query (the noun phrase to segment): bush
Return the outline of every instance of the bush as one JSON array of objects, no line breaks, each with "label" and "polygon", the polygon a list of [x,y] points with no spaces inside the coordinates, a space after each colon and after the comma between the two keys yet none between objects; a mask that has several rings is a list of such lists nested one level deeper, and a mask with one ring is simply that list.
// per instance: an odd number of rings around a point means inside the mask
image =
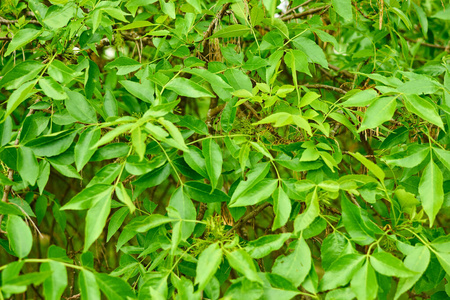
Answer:
[{"label": "bush", "polygon": [[3,0],[0,22],[1,75],[0,146],[2,196],[0,246],[1,298],[100,299],[102,294],[109,299],[390,299],[423,298],[442,299],[450,297],[450,238],[448,234],[450,198],[450,100],[449,33],[450,7],[443,7],[443,1],[361,0],[301,1],[179,1]]}]

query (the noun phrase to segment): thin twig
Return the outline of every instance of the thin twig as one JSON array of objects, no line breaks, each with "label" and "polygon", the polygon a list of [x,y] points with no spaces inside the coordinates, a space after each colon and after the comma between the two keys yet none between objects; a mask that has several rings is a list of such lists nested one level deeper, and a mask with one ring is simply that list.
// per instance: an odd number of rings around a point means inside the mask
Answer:
[{"label": "thin twig", "polygon": [[229,7],[231,3],[227,3],[222,6],[221,10],[217,13],[215,18],[214,19],[210,24],[203,37],[202,48],[204,50],[209,37],[211,36],[217,24],[222,18]]},{"label": "thin twig", "polygon": [[281,17],[283,17],[300,8],[312,2],[314,0],[309,0],[295,7],[290,9],[281,15]]},{"label": "thin twig", "polygon": [[294,19],[300,18],[306,16],[314,14],[323,10],[329,10],[327,9],[331,6],[329,5],[325,5],[327,6],[322,6],[317,8],[313,8],[300,13],[294,13],[290,15],[285,16],[280,19],[283,21],[288,21]]},{"label": "thin twig", "polygon": [[228,230],[226,234],[228,235],[232,233],[234,231],[238,229],[249,220],[256,217],[257,215],[267,207],[271,204],[267,202],[266,202],[252,211],[248,214],[239,219],[233,227],[229,230]]},{"label": "thin twig", "polygon": [[342,94],[346,94],[346,91],[340,88],[323,84],[305,84],[304,86],[308,88],[312,88],[321,89],[331,90]]},{"label": "thin twig", "polygon": [[[0,19],[0,24],[6,24],[4,25],[14,24],[18,22],[18,20],[8,20],[1,18]],[[40,25],[42,25],[36,20],[25,20],[25,22],[27,22],[31,24]]]}]

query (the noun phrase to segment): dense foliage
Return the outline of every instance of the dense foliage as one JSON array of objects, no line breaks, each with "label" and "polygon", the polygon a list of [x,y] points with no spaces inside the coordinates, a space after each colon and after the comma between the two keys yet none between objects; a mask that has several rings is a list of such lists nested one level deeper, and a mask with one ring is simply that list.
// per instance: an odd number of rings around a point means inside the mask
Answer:
[{"label": "dense foliage", "polygon": [[55,299],[131,299],[396,299],[421,298],[444,299],[450,297],[450,135],[450,7],[439,0],[307,0],[280,1],[132,0],[107,1],[87,0],[9,0],[1,2],[0,35],[0,147],[2,199],[0,203],[0,299],[14,298]]}]

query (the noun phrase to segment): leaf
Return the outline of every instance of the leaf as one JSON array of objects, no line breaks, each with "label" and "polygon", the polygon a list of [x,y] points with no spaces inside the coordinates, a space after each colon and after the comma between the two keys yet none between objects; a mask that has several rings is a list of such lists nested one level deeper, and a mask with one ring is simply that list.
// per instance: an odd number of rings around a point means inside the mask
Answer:
[{"label": "leaf", "polygon": [[214,34],[209,37],[209,39],[218,38],[223,38],[240,37],[250,32],[250,28],[244,25],[239,24],[235,24],[226,27],[214,33]]},{"label": "leaf", "polygon": [[220,264],[222,260],[222,251],[218,243],[214,243],[209,246],[204,250],[202,252],[199,256],[197,264],[196,271],[195,284],[199,284],[198,290],[203,290],[210,281],[218,269]]},{"label": "leaf", "polygon": [[340,256],[353,253],[348,251],[349,249],[353,250],[351,245],[344,235],[335,231],[327,236],[323,241],[321,248],[321,254],[322,266],[326,272],[334,261],[336,261]]},{"label": "leaf", "polygon": [[222,172],[222,166],[223,162],[222,153],[221,149],[213,139],[207,139],[202,142],[203,151],[203,155],[205,158],[206,172],[207,170],[208,177],[211,183],[212,189],[215,189],[218,183],[219,178]]},{"label": "leaf", "polygon": [[232,196],[230,203],[231,204],[232,204],[242,195],[246,193],[250,190],[259,182],[264,179],[270,170],[270,164],[266,162],[267,163],[262,163],[258,164],[252,169],[248,172],[246,181],[241,181],[238,185]]},{"label": "leaf", "polygon": [[107,69],[117,68],[117,75],[125,75],[129,73],[133,72],[137,70],[142,66],[140,63],[133,59],[126,57],[118,57],[112,62],[108,63],[105,67]]},{"label": "leaf", "polygon": [[[180,218],[183,220],[192,221],[196,220],[196,210],[194,205],[192,201],[185,193],[182,187],[175,190],[170,199],[169,203],[169,207],[175,209],[178,216],[176,216],[169,211],[168,216],[172,218]],[[182,221],[181,235],[181,239],[184,240],[191,236],[191,235],[194,230],[196,223],[192,222],[188,222]]]},{"label": "leaf", "polygon": [[8,100],[7,101],[6,111],[3,116],[3,121],[24,101],[32,95],[36,93],[37,92],[33,89],[36,83],[36,81],[31,81],[24,84],[23,84],[10,95]]},{"label": "leaf", "polygon": [[45,65],[37,61],[31,60],[27,60],[23,62],[18,63],[8,72],[0,79],[0,87],[3,87],[8,90],[18,89],[22,84],[30,80],[34,79],[45,66]]},{"label": "leaf", "polygon": [[80,136],[76,145],[75,146],[74,150],[75,164],[78,172],[83,168],[93,155],[97,149],[93,146],[99,141],[101,135],[101,131],[94,127],[90,128],[87,128]]},{"label": "leaf", "polygon": [[100,291],[98,285],[96,281],[95,275],[91,272],[85,269],[84,269],[79,272],[78,282],[80,289],[81,298],[85,300],[92,300],[101,299]]},{"label": "leaf", "polygon": [[272,227],[272,232],[279,228],[285,225],[289,218],[292,208],[291,201],[284,190],[280,186],[273,194],[273,209],[275,217]]},{"label": "leaf", "polygon": [[421,164],[423,160],[427,157],[430,152],[430,151],[429,147],[425,147],[421,148],[416,148],[412,151],[410,152],[414,152],[412,154],[403,158],[397,159],[392,159],[388,158],[385,160],[387,164],[406,168],[412,168]]},{"label": "leaf", "polygon": [[111,276],[107,274],[101,273],[95,273],[95,278],[97,283],[101,290],[104,294],[109,300],[127,300],[128,297],[135,298],[135,295],[132,289],[126,281],[121,278]]},{"label": "leaf", "polygon": [[84,249],[83,252],[87,252],[90,247],[98,238],[102,232],[105,225],[111,209],[111,195],[107,196],[94,204],[88,211],[86,216],[85,239]]},{"label": "leaf", "polygon": [[306,74],[310,76],[312,76],[309,69],[308,62],[308,57],[303,51],[299,50],[290,50],[285,54],[284,58],[286,65],[294,71],[298,71]]},{"label": "leaf", "polygon": [[285,241],[289,239],[291,235],[290,233],[279,234],[269,235],[263,236],[254,241],[250,241],[244,249],[252,258],[256,259],[264,257],[270,254],[270,253],[279,249],[284,245]]},{"label": "leaf", "polygon": [[332,4],[337,13],[347,21],[349,21],[353,19],[352,9],[352,5],[351,0],[332,0]]},{"label": "leaf", "polygon": [[26,224],[21,217],[14,215],[8,215],[8,219],[6,225],[6,231],[8,235],[8,238],[11,249],[17,257],[22,258],[26,257],[31,252],[33,240],[32,235],[30,228]]},{"label": "leaf", "polygon": [[25,146],[31,148],[36,156],[44,156],[49,157],[58,155],[66,151],[70,146],[77,132],[76,130],[68,130],[54,133],[47,135],[41,136],[37,138],[26,143]]},{"label": "leaf", "polygon": [[141,219],[134,218],[132,222],[128,223],[126,227],[124,228],[132,232],[139,232],[141,233],[149,231],[149,230],[171,222],[175,220],[168,217],[157,214],[153,214],[148,216]]},{"label": "leaf", "polygon": [[372,300],[376,298],[378,294],[378,286],[376,274],[372,266],[370,265],[368,259],[364,264],[355,274],[352,280],[350,285],[352,290],[355,294],[358,299],[363,299]]},{"label": "leaf", "polygon": [[359,161],[370,171],[382,182],[384,181],[385,175],[384,171],[378,166],[369,160],[359,153],[353,153],[349,152],[350,156],[351,155]]},{"label": "leaf", "polygon": [[431,159],[429,164],[425,168],[422,175],[419,185],[419,193],[424,211],[427,213],[429,220],[430,224],[430,228],[432,227],[436,216],[440,209],[444,201],[443,178],[442,172],[436,164]]},{"label": "leaf", "polygon": [[379,252],[370,256],[370,260],[371,264],[377,272],[387,276],[406,277],[417,275],[417,273],[405,267],[401,260],[400,260],[391,254],[386,252]]},{"label": "leaf", "polygon": [[450,274],[450,253],[448,252],[434,252],[434,253],[438,259],[440,264],[447,274]]},{"label": "leaf", "polygon": [[53,78],[49,77],[44,77],[39,80],[39,84],[45,95],[46,95],[52,99],[57,100],[63,100],[67,98],[67,94],[66,93],[60,84],[57,83]]},{"label": "leaf", "polygon": [[443,129],[444,127],[442,120],[439,115],[434,106],[426,100],[416,95],[404,95],[405,105],[408,110],[413,113],[417,115],[423,119]]},{"label": "leaf", "polygon": [[368,89],[366,90],[360,91],[350,97],[344,102],[342,104],[343,107],[363,107],[371,104],[378,95],[378,93],[373,89]]},{"label": "leaf", "polygon": [[[263,179],[263,180],[255,184],[252,188],[248,190],[244,193],[240,194],[232,204],[230,201],[229,207],[235,207],[253,205],[257,204],[262,201],[270,197],[277,187],[278,183],[278,179]],[[233,196],[234,198],[234,193]]]},{"label": "leaf", "polygon": [[67,91],[68,99],[65,100],[66,107],[70,115],[80,122],[87,123],[97,123],[97,118],[95,110],[92,106],[86,99],[83,95],[77,92]]},{"label": "leaf", "polygon": [[112,130],[107,132],[92,148],[93,149],[97,148],[111,142],[112,141],[117,137],[124,133],[129,131],[136,127],[136,124],[132,123],[126,123],[128,124],[124,124],[120,125]]},{"label": "leaf", "polygon": [[446,168],[450,171],[450,151],[443,150],[438,148],[433,148],[433,152],[436,156]]},{"label": "leaf", "polygon": [[64,165],[56,163],[51,162],[52,167],[65,177],[79,179],[81,180],[83,178],[77,172],[75,168],[71,165]]},{"label": "leaf", "polygon": [[22,28],[15,34],[13,38],[9,44],[7,49],[4,55],[5,57],[9,55],[14,51],[25,46],[27,44],[36,39],[37,39],[42,32],[42,30],[40,30],[29,28]]},{"label": "leaf", "polygon": [[232,268],[241,273],[248,279],[255,282],[262,282],[261,278],[259,277],[252,259],[246,251],[242,249],[239,249],[232,252],[226,252],[226,256],[229,263]]},{"label": "leaf", "polygon": [[62,296],[68,284],[66,267],[60,262],[54,261],[49,261],[49,262],[42,264],[40,268],[41,272],[51,271],[52,272],[50,277],[47,277],[43,283],[44,293],[45,299],[57,300],[61,299]]},{"label": "leaf", "polygon": [[99,202],[104,202],[111,197],[111,194],[114,188],[114,187],[108,184],[97,184],[91,186],[84,189],[79,193],[75,196],[67,203],[60,209],[63,210],[81,210],[88,209],[92,207]]},{"label": "leaf", "polygon": [[202,121],[198,119],[195,117],[188,115],[184,115],[186,116],[180,116],[180,121],[176,122],[181,126],[186,127],[190,129],[195,131],[196,133],[204,135],[208,135],[208,128],[206,124]]},{"label": "leaf", "polygon": [[133,214],[136,208],[131,199],[124,186],[122,182],[121,182],[116,186],[115,191],[115,192],[119,200],[123,203],[128,206],[129,209],[131,214]]},{"label": "leaf", "polygon": [[19,208],[15,205],[11,204],[1,201],[0,204],[0,214],[5,215],[14,215],[25,216],[25,215],[20,208]]},{"label": "leaf", "polygon": [[154,91],[153,86],[147,83],[148,84],[143,84],[136,82],[127,80],[123,80],[119,82],[126,90],[134,96],[148,103],[154,103]]},{"label": "leaf", "polygon": [[36,158],[31,149],[27,147],[19,147],[18,151],[17,164],[17,168],[23,180],[32,186],[36,183],[39,173],[39,166]]},{"label": "leaf", "polygon": [[190,152],[185,152],[183,156],[186,163],[195,171],[205,178],[209,178],[207,173],[206,166],[205,158],[204,158],[201,150],[200,150],[196,147],[190,146],[192,147],[189,147]]},{"label": "leaf", "polygon": [[185,96],[191,98],[210,97],[214,97],[214,95],[200,85],[191,80],[185,78],[181,78],[177,77],[168,82],[165,87],[169,90],[173,91],[181,96]]},{"label": "leaf", "polygon": [[294,223],[294,233],[297,233],[305,229],[313,222],[315,218],[319,215],[320,211],[319,201],[317,193],[317,187],[310,196],[311,195],[308,201],[307,199],[308,206],[304,212],[296,217]]},{"label": "leaf", "polygon": [[358,254],[348,254],[343,256],[342,256],[335,261],[325,273],[322,279],[319,284],[319,290],[324,291],[334,289],[338,287],[346,285],[352,279],[354,275],[360,268],[364,261],[365,256]]},{"label": "leaf", "polygon": [[170,134],[171,136],[174,140],[177,146],[177,148],[183,151],[189,151],[189,150],[186,145],[183,137],[179,130],[173,123],[168,121],[161,118],[159,121]]},{"label": "leaf", "polygon": [[186,192],[191,198],[197,201],[205,203],[226,202],[230,201],[230,197],[226,194],[220,190],[216,189],[215,188],[211,194],[211,187],[212,186],[198,182],[190,181],[185,184]]},{"label": "leaf", "polygon": [[418,274],[413,276],[404,278],[400,278],[395,295],[394,299],[398,299],[402,294],[406,292],[413,287],[416,282],[421,278],[423,274],[426,270],[429,264],[430,260],[430,253],[429,249],[425,246],[421,245],[417,245],[406,257],[404,261],[404,266],[413,271],[418,272]]},{"label": "leaf", "polygon": [[369,129],[377,127],[381,125],[385,122],[391,120],[391,119],[395,112],[397,105],[396,101],[396,97],[382,97],[375,100],[369,107],[366,112],[362,123],[358,131],[360,132],[366,129]]},{"label": "leaf", "polygon": [[117,231],[122,225],[129,212],[129,208],[127,207],[123,207],[119,209],[112,215],[112,216],[109,222],[108,226],[107,243],[110,239]]},{"label": "leaf", "polygon": [[342,220],[344,224],[345,228],[355,242],[361,245],[367,245],[375,241],[373,231],[366,224],[361,213],[361,208],[360,208],[353,204],[344,196],[341,197],[342,216]]},{"label": "leaf", "polygon": [[298,37],[293,40],[295,47],[304,52],[308,56],[310,61],[314,63],[316,63],[322,66],[323,68],[328,69],[328,63],[326,59],[325,55],[321,47],[317,45],[314,41],[308,38],[302,37]]}]

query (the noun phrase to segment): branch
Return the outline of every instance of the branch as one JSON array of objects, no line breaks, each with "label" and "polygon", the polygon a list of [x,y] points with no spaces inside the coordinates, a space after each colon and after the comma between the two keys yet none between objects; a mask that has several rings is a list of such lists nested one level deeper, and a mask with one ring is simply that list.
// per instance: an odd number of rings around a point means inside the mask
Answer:
[{"label": "branch", "polygon": [[329,64],[328,63],[329,68],[339,73],[341,73],[346,77],[353,80],[355,79],[355,75],[354,75],[346,70],[340,69],[336,66]]},{"label": "branch", "polygon": [[340,88],[323,84],[306,84],[302,86],[304,86],[308,88],[323,89],[329,90],[337,92],[341,94],[346,94],[346,91]]},{"label": "branch", "polygon": [[231,3],[227,3],[222,6],[221,10],[217,13],[215,18],[214,19],[210,24],[208,28],[205,32],[203,37],[202,46],[203,51],[205,51],[205,48],[208,41],[208,39],[212,34],[217,24],[222,18],[229,7]]},{"label": "branch", "polygon": [[313,8],[300,13],[296,13],[282,17],[281,20],[284,21],[288,21],[294,19],[301,18],[301,17],[310,15],[314,14],[323,10],[329,10],[327,9],[331,6],[329,5],[325,5],[327,6],[322,6],[317,8]]},{"label": "branch", "polygon": [[[0,24],[6,24],[4,25],[14,24],[18,22],[18,20],[8,20],[1,18],[0,19]],[[36,20],[25,20],[25,22],[27,22],[31,24],[40,25],[42,25]]]},{"label": "branch", "polygon": [[240,219],[238,221],[231,229],[227,231],[226,235],[228,235],[239,228],[249,220],[256,217],[257,215],[267,207],[271,204],[267,202],[262,205],[258,207],[252,211],[248,214],[244,216]]},{"label": "branch", "polygon": [[283,17],[291,13],[292,12],[293,12],[301,7],[302,7],[308,4],[314,0],[309,0],[295,7],[290,9],[281,15],[281,17]]},{"label": "branch", "polygon": [[428,43],[424,42],[420,42],[419,40],[415,40],[407,37],[404,37],[404,39],[414,43],[419,43],[419,41],[421,45],[424,46],[432,48],[440,49],[445,51],[448,52],[450,51],[450,45],[446,46],[435,44]]},{"label": "branch", "polygon": [[2,41],[9,41],[13,39],[10,37],[0,37],[0,41],[4,40]]}]

